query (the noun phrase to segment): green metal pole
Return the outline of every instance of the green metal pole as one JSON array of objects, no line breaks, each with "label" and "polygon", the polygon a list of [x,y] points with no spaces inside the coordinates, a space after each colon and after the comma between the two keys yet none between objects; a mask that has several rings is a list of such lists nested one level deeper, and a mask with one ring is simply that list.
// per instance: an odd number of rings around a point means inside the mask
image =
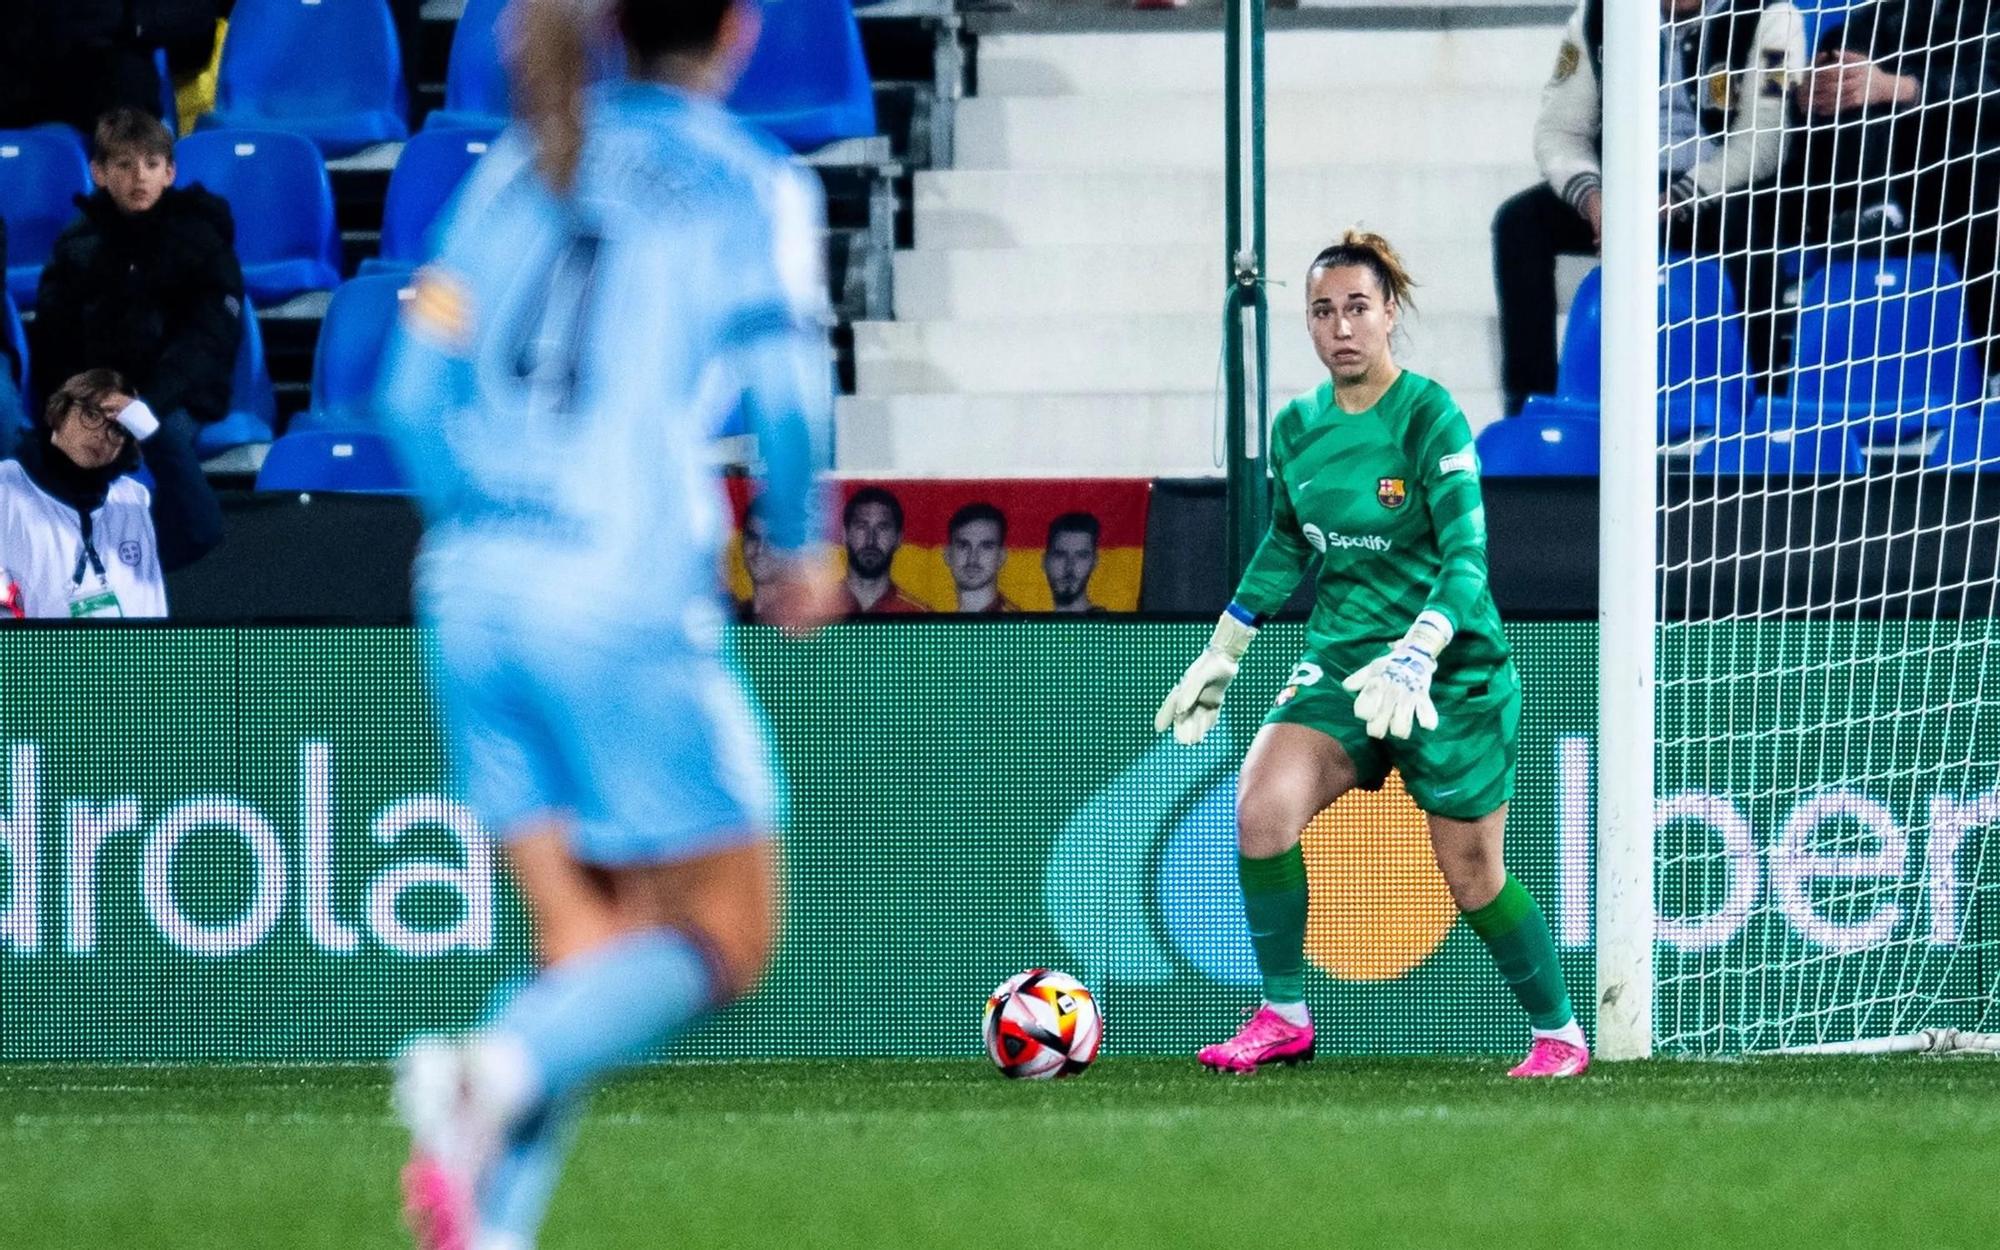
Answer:
[{"label": "green metal pole", "polygon": [[1227,265],[1230,282],[1224,329],[1228,397],[1226,443],[1228,510],[1227,537],[1232,583],[1241,576],[1270,521],[1270,487],[1266,463],[1269,364],[1268,309],[1265,291],[1265,94],[1264,49],[1265,0],[1225,0],[1226,91]]}]

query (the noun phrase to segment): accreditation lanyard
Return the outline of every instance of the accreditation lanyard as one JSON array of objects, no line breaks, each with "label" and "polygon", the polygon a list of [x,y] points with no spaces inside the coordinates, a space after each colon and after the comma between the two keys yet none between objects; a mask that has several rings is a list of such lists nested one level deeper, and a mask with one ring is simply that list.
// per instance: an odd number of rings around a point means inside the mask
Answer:
[{"label": "accreditation lanyard", "polygon": [[74,568],[68,606],[71,619],[98,618],[122,618],[124,614],[116,594],[110,585],[105,567],[92,541],[92,525],[88,515],[80,513],[81,531],[81,545]]}]

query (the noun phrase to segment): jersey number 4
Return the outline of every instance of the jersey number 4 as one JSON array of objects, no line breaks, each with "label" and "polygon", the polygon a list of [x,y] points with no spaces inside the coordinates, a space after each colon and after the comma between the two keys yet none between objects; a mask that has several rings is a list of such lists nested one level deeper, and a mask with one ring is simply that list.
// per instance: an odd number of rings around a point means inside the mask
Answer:
[{"label": "jersey number 4", "polygon": [[601,235],[578,232],[557,246],[547,273],[530,287],[531,294],[522,301],[510,354],[514,379],[525,389],[526,409],[533,417],[566,420],[575,415],[583,387],[583,359],[591,328],[591,315],[605,242]]}]

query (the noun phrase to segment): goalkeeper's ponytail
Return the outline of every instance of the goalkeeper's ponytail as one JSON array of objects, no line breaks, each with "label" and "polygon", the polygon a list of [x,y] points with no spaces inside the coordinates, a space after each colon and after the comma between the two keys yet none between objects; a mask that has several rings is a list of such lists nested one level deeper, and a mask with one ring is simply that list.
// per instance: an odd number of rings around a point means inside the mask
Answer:
[{"label": "goalkeeper's ponytail", "polygon": [[1411,304],[1410,293],[1415,284],[1408,274],[1399,254],[1383,235],[1351,227],[1343,235],[1340,241],[1322,250],[1309,267],[1309,277],[1321,269],[1350,266],[1365,267],[1373,273],[1384,295],[1400,308]]}]

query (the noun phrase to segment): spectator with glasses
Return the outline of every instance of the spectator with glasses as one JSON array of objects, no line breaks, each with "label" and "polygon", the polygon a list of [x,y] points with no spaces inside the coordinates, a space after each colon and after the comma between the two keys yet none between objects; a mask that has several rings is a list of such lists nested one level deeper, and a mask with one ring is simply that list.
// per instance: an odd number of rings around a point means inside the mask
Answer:
[{"label": "spectator with glasses", "polygon": [[[16,460],[0,463],[0,616],[60,619],[166,617],[165,573],[197,560],[221,540],[221,511],[191,448],[176,430],[165,425],[114,370],[93,369],[70,378],[49,397],[43,424],[26,439]],[[143,461],[154,480],[151,489],[133,475]]]}]

